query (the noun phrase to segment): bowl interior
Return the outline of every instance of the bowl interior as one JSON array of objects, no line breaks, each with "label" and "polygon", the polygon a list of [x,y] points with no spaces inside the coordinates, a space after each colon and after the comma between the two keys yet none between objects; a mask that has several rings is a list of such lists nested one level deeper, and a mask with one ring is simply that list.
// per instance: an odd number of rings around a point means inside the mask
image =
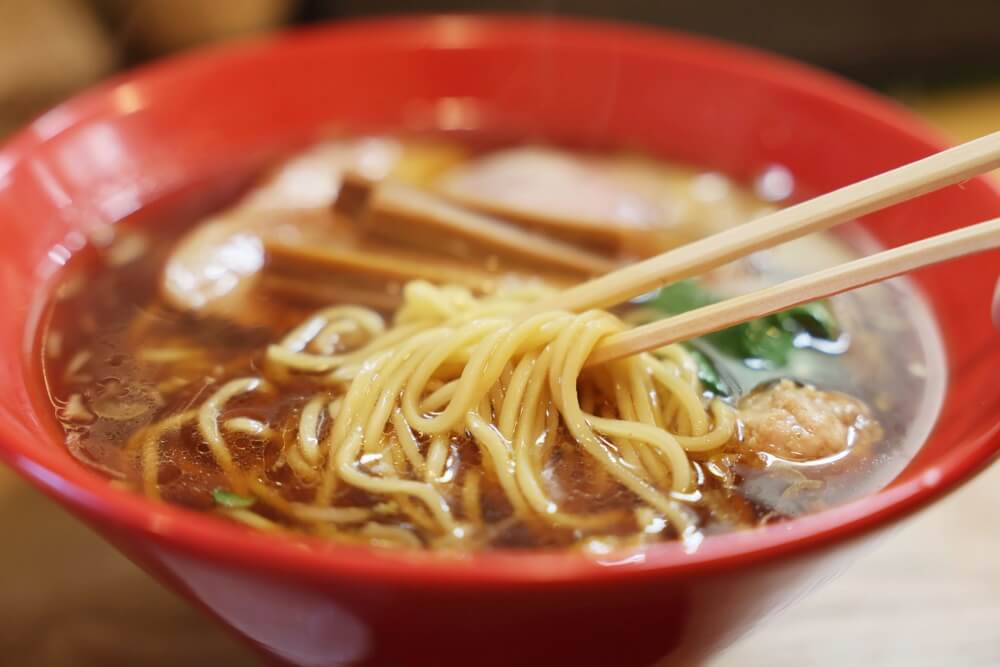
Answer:
[{"label": "bowl interior", "polygon": [[[129,74],[47,113],[16,137],[0,154],[0,216],[6,239],[0,247],[0,291],[8,315],[0,321],[0,456],[84,515],[220,555],[231,542],[249,559],[270,554],[277,568],[305,555],[285,541],[248,535],[243,529],[118,492],[69,457],[47,412],[32,351],[32,333],[48,283],[82,241],[81,230],[117,221],[179,189],[211,179],[324,133],[381,130],[473,130],[602,146],[631,147],[747,178],[776,163],[795,174],[798,198],[826,191],[933,152],[939,141],[897,109],[849,85],[766,56],[682,37],[585,23],[507,19],[438,18],[350,24],[192,55]],[[993,252],[924,270],[913,276],[939,321],[950,368],[947,396],[934,434],[911,465],[889,488],[876,496],[752,535],[712,537],[692,556],[669,544],[653,548],[643,562],[620,566],[638,571],[669,565],[687,567],[816,545],[918,507],[984,465],[998,450],[1000,339],[989,321],[989,304],[1000,256]],[[998,215],[1000,196],[985,180],[974,180],[866,218],[862,223],[881,244],[894,245]],[[448,567],[450,576],[570,576],[616,572],[570,556],[490,554]],[[336,552],[341,566],[352,561],[347,548],[317,548],[319,560]],[[372,560],[360,552],[354,565]]]}]

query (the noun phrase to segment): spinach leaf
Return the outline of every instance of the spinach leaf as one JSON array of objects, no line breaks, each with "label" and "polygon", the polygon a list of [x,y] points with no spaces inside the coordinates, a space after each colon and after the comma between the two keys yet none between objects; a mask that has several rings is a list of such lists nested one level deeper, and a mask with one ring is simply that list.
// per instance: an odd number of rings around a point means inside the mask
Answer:
[{"label": "spinach leaf", "polygon": [[760,359],[776,367],[786,366],[789,352],[793,349],[794,334],[779,326],[770,318],[762,318],[705,335],[703,338],[722,353],[738,359]]},{"label": "spinach leaf", "polygon": [[212,491],[213,498],[218,505],[232,509],[245,509],[250,507],[255,504],[256,499],[251,497],[247,497],[219,488],[217,488]]},{"label": "spinach leaf", "polygon": [[660,288],[649,300],[643,302],[655,307],[665,313],[672,315],[678,314],[716,303],[720,299],[693,280],[681,280]]},{"label": "spinach leaf", "polygon": [[[814,302],[708,334],[702,338],[722,354],[743,360],[754,359],[761,361],[772,367],[781,367],[787,364],[789,353],[795,348],[795,337],[802,332],[818,338],[834,340],[840,335],[835,318],[825,302]],[[664,287],[644,303],[668,315],[674,315],[718,302],[721,298],[690,280],[683,280]]]},{"label": "spinach leaf", "polygon": [[772,316],[777,319],[785,329],[795,332],[803,330],[816,338],[827,340],[836,340],[840,335],[840,329],[829,307],[825,301],[818,301],[797,306],[785,311],[777,313]]}]

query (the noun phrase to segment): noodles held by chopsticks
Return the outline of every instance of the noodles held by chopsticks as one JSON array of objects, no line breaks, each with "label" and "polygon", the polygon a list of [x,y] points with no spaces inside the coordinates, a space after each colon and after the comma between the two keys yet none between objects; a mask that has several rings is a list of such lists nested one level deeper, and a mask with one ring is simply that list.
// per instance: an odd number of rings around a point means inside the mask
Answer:
[{"label": "noodles held by chopsticks", "polygon": [[[456,546],[483,538],[484,489],[489,481],[503,496],[511,520],[595,533],[622,521],[627,511],[616,507],[575,512],[551,489],[552,469],[569,456],[588,460],[593,475],[635,498],[683,538],[694,529],[694,515],[678,496],[694,489],[694,472],[687,453],[718,449],[735,437],[736,421],[732,408],[717,399],[706,404],[698,379],[683,347],[673,346],[584,370],[589,352],[605,337],[627,327],[613,313],[547,311],[528,318],[517,317],[526,304],[547,293],[546,287],[524,287],[477,298],[464,288],[415,282],[406,285],[403,303],[390,327],[371,309],[343,305],[321,310],[267,350],[261,376],[231,379],[197,406],[148,427],[136,436],[146,494],[157,497],[157,449],[162,435],[192,421],[232,490],[298,522],[357,539],[374,534],[403,544],[425,532],[435,535],[433,546]],[[261,472],[240,468],[231,451],[230,433],[274,438],[279,425],[226,417],[226,403],[247,392],[266,393],[291,381],[308,383],[316,393],[304,404],[294,437],[284,441],[283,461],[314,489],[311,501],[289,500],[259,482]],[[343,507],[337,503],[345,486],[360,490],[380,503],[373,507]],[[455,465],[456,452],[464,445],[477,449],[480,465],[464,460]],[[379,512],[404,514],[406,522],[378,520]]]}]

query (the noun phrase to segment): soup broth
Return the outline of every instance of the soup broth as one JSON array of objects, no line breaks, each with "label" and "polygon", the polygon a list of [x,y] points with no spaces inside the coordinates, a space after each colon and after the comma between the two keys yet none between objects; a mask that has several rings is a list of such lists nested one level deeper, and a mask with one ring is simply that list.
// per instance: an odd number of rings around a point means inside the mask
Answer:
[{"label": "soup broth", "polygon": [[[726,414],[734,419],[731,436],[712,449],[687,451],[692,482],[679,492],[664,457],[634,439],[601,434],[599,443],[625,472],[632,470],[678,509],[679,523],[588,453],[563,417],[550,408],[530,464],[536,478],[519,477],[519,460],[500,426],[504,384],[477,414],[487,415],[496,438],[466,426],[437,436],[387,419],[381,445],[364,445],[350,466],[359,476],[393,482],[384,493],[332,471],[336,429],[351,382],[318,381],[316,373],[274,364],[275,354],[329,358],[354,353],[372,341],[359,323],[370,313],[392,326],[394,314],[416,291],[405,283],[460,275],[469,294],[557,288],[580,280],[602,261],[616,263],[726,229],[773,207],[766,191],[755,193],[720,176],[629,154],[597,154],[543,147],[475,147],[457,141],[377,139],[331,141],[273,170],[234,204],[204,211],[205,193],[174,198],[171,205],[117,225],[111,235],[74,256],[51,297],[38,348],[52,408],[73,455],[119,484],[161,500],[277,532],[294,531],[341,541],[389,546],[470,549],[574,547],[597,551],[681,538],[694,547],[702,536],[779,521],[855,498],[887,484],[906,465],[929,430],[941,399],[944,369],[933,323],[905,280],[867,287],[804,311],[687,343],[650,361],[693,387],[710,422],[705,436],[660,393],[653,397],[655,425],[681,437],[708,437]],[[333,203],[345,162],[371,182],[387,179],[440,193],[455,205],[511,223],[511,228],[581,250],[563,265],[409,222],[357,233],[352,222],[329,223]],[[615,309],[616,318],[640,323],[851,258],[867,241],[856,233],[807,238],[718,269],[699,281],[672,286]],[[579,395],[585,414],[630,418],[613,383],[580,380]],[[250,249],[234,263],[202,266],[182,255],[201,234],[206,245],[220,228],[232,252]],[[305,334],[314,312],[336,304],[362,304],[367,314],[322,320]],[[267,214],[247,223],[233,210]],[[444,503],[438,508],[426,500],[425,487]],[[503,378],[517,374],[513,360]]]}]

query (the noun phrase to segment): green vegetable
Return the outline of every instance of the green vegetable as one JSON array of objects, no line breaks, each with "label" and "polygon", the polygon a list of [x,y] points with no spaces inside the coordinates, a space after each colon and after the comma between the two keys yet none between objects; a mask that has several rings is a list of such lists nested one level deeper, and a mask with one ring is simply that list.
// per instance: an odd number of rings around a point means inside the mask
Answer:
[{"label": "green vegetable", "polygon": [[230,509],[245,509],[250,507],[255,504],[256,499],[251,497],[247,497],[219,488],[217,488],[212,491],[213,498],[217,504]]},{"label": "green vegetable", "polygon": [[771,316],[777,318],[784,328],[794,332],[800,330],[804,330],[815,338],[827,340],[836,340],[840,335],[840,329],[833,314],[825,301],[820,301],[800,305]]},{"label": "green vegetable", "polygon": [[[813,302],[709,334],[702,338],[721,353],[740,359],[758,359],[773,367],[780,367],[787,364],[789,352],[794,349],[796,336],[804,333],[816,338],[834,340],[840,335],[834,316],[825,302]],[[693,281],[685,280],[664,287],[645,303],[669,315],[679,314],[718,302],[720,298]]]},{"label": "green vegetable", "polygon": [[714,363],[705,353],[689,344],[685,345],[688,352],[695,360],[698,365],[698,376],[701,383],[704,388],[715,395],[724,397],[732,394],[732,391],[720,375]]},{"label": "green vegetable", "polygon": [[691,280],[682,280],[663,287],[647,302],[668,314],[678,314],[716,303],[720,299]]}]

